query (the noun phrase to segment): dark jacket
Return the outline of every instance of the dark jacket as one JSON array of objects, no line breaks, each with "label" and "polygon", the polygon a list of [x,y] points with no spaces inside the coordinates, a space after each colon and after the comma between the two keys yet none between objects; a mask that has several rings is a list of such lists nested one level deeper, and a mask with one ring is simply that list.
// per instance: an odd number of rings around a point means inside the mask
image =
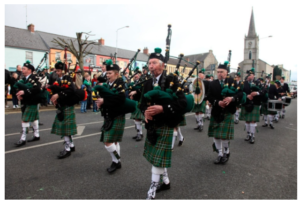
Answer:
[{"label": "dark jacket", "polygon": [[[164,125],[165,124],[170,127],[174,128],[175,127],[183,120],[183,116],[177,115],[186,108],[187,104],[187,103],[184,92],[182,91],[177,91],[177,90],[179,86],[178,78],[172,74],[170,74],[167,76],[165,71],[164,70],[158,82],[158,84],[162,89],[164,91],[170,87],[170,82],[173,82],[174,84],[171,88],[174,93],[175,91],[178,98],[171,103],[163,105],[162,104],[163,109],[163,113],[158,114],[153,117],[153,123],[154,121],[156,127],[160,127]],[[153,90],[153,79],[151,78],[144,83],[144,90],[143,92],[144,94],[152,90]],[[141,94],[142,98],[140,108],[143,114],[144,114],[148,106],[147,103],[146,99]],[[145,126],[148,130],[148,126],[147,122]],[[162,81],[165,79],[165,82]],[[153,104],[155,103],[151,103],[151,105]],[[141,92],[136,92],[139,93]]]},{"label": "dark jacket", "polygon": [[289,87],[287,83],[283,83],[285,84],[282,86],[281,85],[282,91],[286,94],[281,96],[286,96],[287,95],[286,92],[290,93],[290,91]]},{"label": "dark jacket", "polygon": [[[255,96],[252,101],[252,102],[247,98],[247,100],[245,104],[244,105],[251,103],[249,102],[253,103],[255,105],[261,105],[261,102],[263,98],[265,95],[264,89],[262,87],[261,83],[258,81],[253,81],[255,84],[256,85],[260,87],[261,89],[257,92],[259,92],[259,95]],[[245,94],[248,95],[252,93],[252,91],[250,85],[248,81],[244,81],[244,85],[243,92],[247,93]]]},{"label": "dark jacket", "polygon": [[37,76],[33,74],[31,74],[28,78],[27,80],[25,76],[23,79],[25,82],[25,84],[34,81],[35,85],[31,88],[26,90],[24,90],[23,100],[21,102],[22,104],[29,105],[36,105],[41,101],[36,97],[41,91],[41,85],[38,80],[39,80]]},{"label": "dark jacket", "polygon": [[104,102],[101,107],[101,113],[104,118],[111,117],[109,118],[114,118],[123,114],[118,113],[120,112],[114,109],[116,109],[116,106],[118,106],[122,105],[125,101],[126,97],[125,96],[125,84],[122,78],[120,76],[119,78],[115,80],[113,84],[110,86],[108,82],[109,89],[117,88],[116,89],[118,90],[118,94],[111,96],[102,98],[104,99]]},{"label": "dark jacket", "polygon": [[[209,88],[207,98],[208,100],[211,104],[213,108],[211,114],[218,123],[224,120],[224,115],[225,113],[229,113],[234,114],[236,110],[236,107],[239,103],[242,98],[243,94],[241,89],[236,95],[232,96],[235,99],[230,104],[223,109],[223,108],[219,106],[219,101],[221,101],[225,98],[221,95],[222,89],[222,88],[219,80],[215,80],[211,82],[210,81]],[[230,87],[234,81],[232,78],[226,78],[224,82],[224,84],[227,84],[227,82]]]},{"label": "dark jacket", "polygon": [[275,85],[271,84],[270,85],[270,86],[268,90],[268,98],[273,100],[277,99],[276,100],[280,98],[281,97],[278,93],[278,91]]}]

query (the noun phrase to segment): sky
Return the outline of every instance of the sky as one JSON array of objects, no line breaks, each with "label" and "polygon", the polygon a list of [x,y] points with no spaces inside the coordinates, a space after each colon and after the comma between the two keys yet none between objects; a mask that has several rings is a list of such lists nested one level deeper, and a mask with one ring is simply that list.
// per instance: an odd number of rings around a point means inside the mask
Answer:
[{"label": "sky", "polygon": [[[55,4],[40,4],[34,1],[27,5],[27,19],[26,15],[26,6],[20,1],[6,1],[4,7],[5,15],[4,19],[5,25],[25,29],[28,24],[35,24],[35,30],[74,37],[76,32],[92,32],[90,39],[104,39],[107,46],[116,47],[116,30],[125,26],[130,27],[118,30],[118,48],[126,49],[135,51],[147,47],[151,53],[157,46],[165,50],[165,41],[167,34],[167,25],[172,24],[172,34],[170,54],[177,57],[181,52],[185,55],[203,53],[212,50],[220,64],[227,60],[228,51],[232,49],[231,68],[236,68],[244,58],[244,39],[248,32],[252,7],[254,12],[256,31],[260,38],[259,58],[271,65],[283,64],[284,68],[292,71],[292,80],[297,80],[298,67],[300,67],[299,57],[300,53],[299,41],[300,31],[299,21],[300,17],[299,7],[297,1],[258,1],[254,0],[248,1],[236,1],[232,0],[220,1],[180,1],[179,3],[172,1],[143,1],[98,1],[100,5],[88,0],[83,4],[59,4],[59,1],[51,1]],[[107,2],[112,4],[101,4]]]}]

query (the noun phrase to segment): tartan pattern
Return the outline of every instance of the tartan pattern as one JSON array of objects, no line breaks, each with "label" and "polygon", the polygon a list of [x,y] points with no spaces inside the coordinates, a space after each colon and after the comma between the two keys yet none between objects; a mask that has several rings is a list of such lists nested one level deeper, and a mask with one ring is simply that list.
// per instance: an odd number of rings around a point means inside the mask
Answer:
[{"label": "tartan pattern", "polygon": [[241,111],[240,120],[242,120],[248,122],[259,122],[260,120],[259,121],[260,115],[260,106],[256,105],[254,105],[254,107],[252,111],[252,112],[249,113],[246,111],[244,106],[242,106]]},{"label": "tartan pattern", "polygon": [[261,114],[267,115],[268,113],[267,107],[267,103],[262,103],[261,108]]},{"label": "tartan pattern", "polygon": [[125,121],[125,115],[121,115],[121,116],[116,117],[113,122],[113,124],[110,130],[106,131],[102,130],[101,136],[100,138],[100,142],[108,142],[106,143],[120,142],[122,141],[123,133],[124,133]]},{"label": "tartan pattern", "polygon": [[194,104],[194,106],[191,112],[200,112],[205,113],[206,107],[206,101],[204,101],[200,104]]},{"label": "tartan pattern", "polygon": [[24,113],[22,115],[22,121],[25,122],[32,122],[36,120],[39,120],[39,114],[38,110],[37,105],[26,105],[26,107]]},{"label": "tartan pattern", "polygon": [[157,141],[155,145],[153,145],[149,142],[147,138],[145,140],[144,151],[143,156],[153,165],[157,167],[161,167],[166,168],[171,167],[171,163],[172,151],[171,146],[172,148],[173,129],[165,125],[163,125],[163,126],[157,129],[156,132],[158,135]]},{"label": "tartan pattern", "polygon": [[187,125],[186,122],[186,118],[187,117],[183,116],[184,119],[180,122],[178,126],[186,126]]},{"label": "tartan pattern", "polygon": [[55,134],[61,136],[61,137],[74,135],[77,134],[76,116],[74,110],[74,106],[70,106],[68,107],[63,107],[64,119],[64,120],[60,122],[57,117],[57,114],[54,121],[54,122],[52,126],[51,134]]},{"label": "tartan pattern", "polygon": [[223,121],[220,123],[215,122],[213,116],[211,117],[209,126],[208,131],[208,136],[211,137],[218,138],[216,139],[230,140],[234,139],[234,117],[232,114],[228,113],[227,113],[225,114],[224,115],[224,121]]},{"label": "tartan pattern", "polygon": [[145,118],[140,109],[139,108],[135,108],[137,109],[132,113],[131,114],[130,119],[137,119],[144,120]]}]

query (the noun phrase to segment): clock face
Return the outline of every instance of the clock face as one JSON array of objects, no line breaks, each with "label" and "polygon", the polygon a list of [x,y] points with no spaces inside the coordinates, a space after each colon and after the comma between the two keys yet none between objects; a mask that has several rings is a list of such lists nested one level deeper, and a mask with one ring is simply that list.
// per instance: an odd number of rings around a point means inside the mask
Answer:
[{"label": "clock face", "polygon": [[250,40],[252,41],[247,41],[247,47],[248,49],[253,48],[255,48],[255,44],[254,41]]}]

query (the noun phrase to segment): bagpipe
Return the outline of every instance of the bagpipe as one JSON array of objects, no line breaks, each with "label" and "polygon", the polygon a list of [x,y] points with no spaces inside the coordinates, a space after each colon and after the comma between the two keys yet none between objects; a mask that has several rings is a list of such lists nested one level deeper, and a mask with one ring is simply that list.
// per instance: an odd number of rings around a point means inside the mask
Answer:
[{"label": "bagpipe", "polygon": [[[110,90],[107,83],[103,83],[102,85],[97,85],[93,88],[93,92],[94,90],[95,94],[99,94],[99,96],[105,100],[105,98],[113,96],[118,94],[118,88],[120,88],[123,86],[117,86],[117,87]],[[119,115],[130,113],[131,113],[135,111],[137,106],[137,102],[133,100],[126,98],[124,103],[114,107],[114,111],[117,111]]]},{"label": "bagpipe", "polygon": [[132,57],[126,67],[121,74],[121,76],[123,76],[127,70],[128,68],[130,73],[131,73],[131,68],[132,64],[136,61],[137,56],[140,51],[140,50],[139,48],[133,57]]}]

